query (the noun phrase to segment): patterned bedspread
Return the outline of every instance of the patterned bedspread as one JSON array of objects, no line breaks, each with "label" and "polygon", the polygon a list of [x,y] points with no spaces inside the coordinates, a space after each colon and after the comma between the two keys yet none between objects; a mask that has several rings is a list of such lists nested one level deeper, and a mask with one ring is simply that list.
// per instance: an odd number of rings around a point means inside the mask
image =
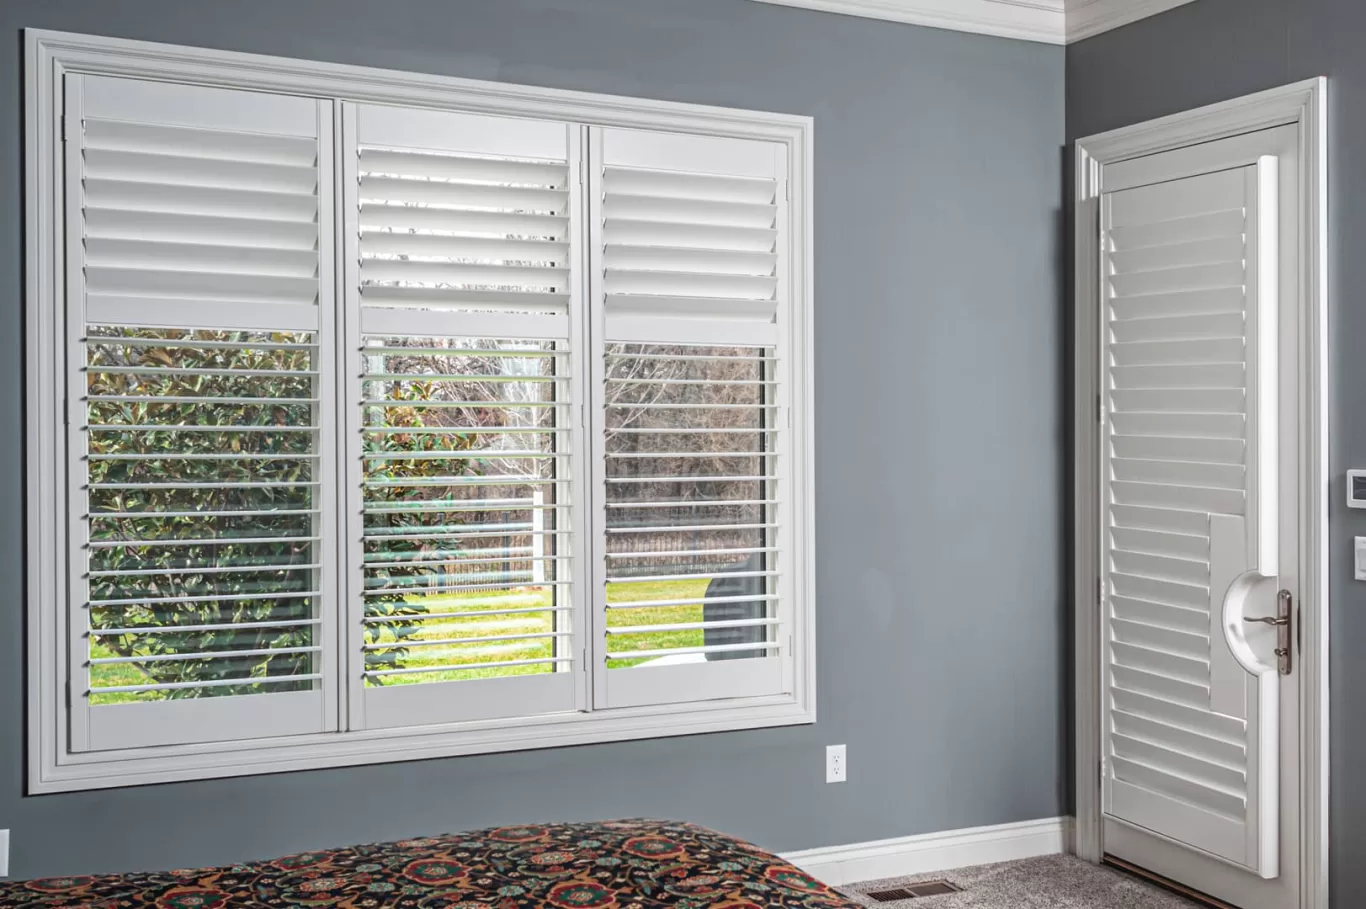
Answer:
[{"label": "patterned bedspread", "polygon": [[861,909],[858,905],[775,856],[745,842],[690,824],[664,821],[628,820],[599,823],[509,827],[294,855],[270,861],[203,869],[110,876],[71,877],[0,883],[0,907],[90,907],[94,909],[235,909],[239,907],[345,907],[351,909],[650,909],[665,907],[688,909]]}]

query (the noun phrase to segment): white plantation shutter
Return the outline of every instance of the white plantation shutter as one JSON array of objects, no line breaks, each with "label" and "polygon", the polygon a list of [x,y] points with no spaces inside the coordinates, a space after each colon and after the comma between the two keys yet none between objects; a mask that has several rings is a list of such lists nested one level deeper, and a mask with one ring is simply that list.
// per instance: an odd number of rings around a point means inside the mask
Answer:
[{"label": "white plantation shutter", "polygon": [[1108,433],[1105,460],[1106,745],[1105,810],[1109,815],[1177,839],[1269,878],[1278,874],[1277,667],[1254,656],[1276,646],[1256,637],[1275,633],[1243,619],[1275,615],[1278,566],[1277,483],[1276,160],[1268,157],[1261,164],[1109,194],[1103,200]]},{"label": "white plantation shutter", "polygon": [[347,536],[354,622],[352,725],[372,728],[570,711],[583,704],[577,553],[582,544],[576,475],[582,469],[579,374],[574,358],[584,351],[577,290],[580,128],[558,123],[349,104],[344,111],[348,256],[348,319],[356,328],[344,342],[349,374],[349,513],[357,517]]},{"label": "white plantation shutter", "polygon": [[66,77],[67,326],[70,576],[70,738],[72,750],[96,750],[318,732],[333,728],[336,693],[329,678],[337,565],[327,540],[334,533],[333,468],[325,441],[331,432],[332,356],[324,339],[332,329],[331,260],[330,201],[318,188],[331,186],[331,104],[309,99],[89,76]]},{"label": "white plantation shutter", "polygon": [[791,526],[784,509],[792,500],[787,412],[793,377],[789,352],[788,225],[785,148],[778,143],[604,128],[590,133],[590,251],[593,263],[594,387],[596,391],[594,441],[595,537],[603,548],[592,584],[600,624],[594,635],[595,706],[617,707],[772,695],[792,691],[792,589]]},{"label": "white plantation shutter", "polygon": [[665,714],[689,730],[810,723],[815,711],[806,494],[809,478],[807,213],[809,121],[460,82],[341,74],[311,97],[260,61],[204,62],[195,78],[226,86],[240,70],[262,91],[185,84],[182,64],[159,66],[157,51],[111,48],[97,55],[101,71],[137,71],[137,78],[81,74],[97,57],[62,46],[78,65],[35,69],[33,288],[28,310],[31,531],[32,617],[39,648],[31,672],[37,704],[32,783],[52,791],[344,763],[673,734]]}]

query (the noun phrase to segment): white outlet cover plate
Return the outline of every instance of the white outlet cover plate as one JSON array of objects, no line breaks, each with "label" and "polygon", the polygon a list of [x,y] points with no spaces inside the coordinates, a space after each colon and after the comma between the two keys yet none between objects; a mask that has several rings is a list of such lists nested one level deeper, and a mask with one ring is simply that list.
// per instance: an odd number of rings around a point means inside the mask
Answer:
[{"label": "white outlet cover plate", "polygon": [[837,783],[847,781],[847,750],[845,744],[827,746],[826,753],[826,783]]}]

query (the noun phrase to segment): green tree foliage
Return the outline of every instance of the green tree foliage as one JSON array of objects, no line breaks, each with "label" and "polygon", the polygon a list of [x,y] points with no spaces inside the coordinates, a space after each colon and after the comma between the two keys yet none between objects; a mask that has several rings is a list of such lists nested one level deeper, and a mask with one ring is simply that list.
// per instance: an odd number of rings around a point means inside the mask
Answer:
[{"label": "green tree foliage", "polygon": [[[88,346],[89,493],[91,518],[90,629],[99,633],[94,652],[136,661],[92,668],[94,688],[125,684],[128,668],[139,674],[133,684],[222,683],[139,693],[136,698],[178,698],[303,689],[313,682],[290,678],[316,673],[320,585],[319,496],[319,437],[314,430],[317,381],[311,336],[302,334],[108,329],[92,331]],[[403,641],[417,626],[401,617],[421,613],[400,595],[372,597],[369,607],[401,618],[386,627],[395,645],[383,658],[396,662],[404,657]],[[419,451],[433,442],[433,435],[390,436],[371,445]],[[433,469],[433,461],[387,462],[395,470]],[[421,428],[421,412],[410,408],[389,414]],[[428,569],[410,566],[394,572],[419,573]],[[421,549],[421,540],[396,545]]]},{"label": "green tree foliage", "polygon": [[[395,403],[367,411],[366,425],[413,431],[365,434],[364,453],[391,456],[366,460],[366,478],[369,483],[445,478],[462,469],[467,461],[432,456],[438,453],[469,451],[475,437],[454,427],[443,432],[439,421],[450,413],[420,406],[440,397],[445,385],[429,380],[389,382],[384,398]],[[450,520],[447,513],[420,510],[424,504],[441,498],[448,490],[445,486],[381,486],[374,497],[388,506],[413,505],[412,512],[394,511],[367,517],[368,530],[388,532],[382,544],[367,545],[365,581],[368,588],[412,588],[416,593],[423,578],[438,573],[432,564],[407,564],[416,558],[428,563],[446,555],[457,555],[436,537],[409,539],[425,531],[433,533]],[[367,652],[367,669],[401,668],[411,651],[408,642],[423,631],[423,624],[415,619],[428,611],[420,600],[400,594],[368,594],[364,605],[367,618],[385,620],[365,626],[366,645],[387,645]],[[412,458],[393,458],[394,454],[412,454]]]},{"label": "green tree foliage", "polygon": [[[366,532],[365,563],[367,668],[372,670],[480,663],[499,658],[454,641],[471,633],[451,624],[450,615],[462,605],[445,592],[456,588],[467,594],[487,582],[492,597],[517,597],[514,584],[534,582],[523,547],[530,547],[532,512],[523,504],[533,489],[526,481],[553,477],[553,434],[541,430],[554,425],[555,414],[541,405],[554,401],[554,362],[544,345],[455,338],[392,342],[368,355],[372,372],[389,378],[365,382],[365,400],[387,402],[381,406],[367,405],[365,431]],[[426,611],[413,603],[432,602],[446,619],[408,624],[389,620]],[[414,653],[412,643],[422,635],[445,642]],[[374,595],[375,589],[412,590],[412,596]],[[432,675],[408,676],[406,680],[457,677],[441,670]],[[524,672],[544,671],[545,666],[526,666]]]}]

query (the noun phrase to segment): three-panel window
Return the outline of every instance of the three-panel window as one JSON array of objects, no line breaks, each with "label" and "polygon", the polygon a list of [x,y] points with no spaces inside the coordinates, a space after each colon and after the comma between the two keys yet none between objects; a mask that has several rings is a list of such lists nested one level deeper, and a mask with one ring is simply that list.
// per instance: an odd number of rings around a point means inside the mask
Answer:
[{"label": "three-panel window", "polygon": [[53,236],[61,239],[51,347],[31,351],[65,414],[52,438],[61,463],[31,506],[51,510],[60,575],[42,621],[53,648],[36,661],[65,685],[38,787],[60,788],[393,758],[398,735],[414,757],[809,720],[809,605],[803,220],[793,203],[793,165],[801,144],[770,138],[587,119],[388,103],[69,72],[51,82],[64,137],[51,154]]}]

